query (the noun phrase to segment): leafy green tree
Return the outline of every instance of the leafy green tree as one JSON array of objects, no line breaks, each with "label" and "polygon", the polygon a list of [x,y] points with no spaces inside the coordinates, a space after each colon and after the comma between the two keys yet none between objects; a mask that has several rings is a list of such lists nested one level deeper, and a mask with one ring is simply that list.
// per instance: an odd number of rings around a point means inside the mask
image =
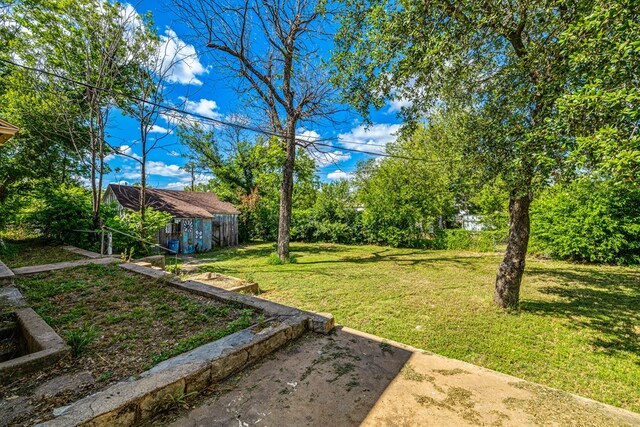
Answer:
[{"label": "leafy green tree", "polygon": [[[282,184],[282,167],[286,155],[277,139],[259,139],[251,142],[244,134],[235,132],[217,135],[197,124],[187,127],[183,127],[178,130],[178,136],[183,144],[191,148],[195,162],[204,166],[212,172],[213,177],[208,184],[200,186],[204,189],[215,192],[221,199],[233,203],[241,211],[239,227],[240,240],[245,241],[251,238],[273,240],[277,238],[280,207],[280,192]],[[294,171],[294,185],[292,197],[292,211],[295,218],[314,203],[317,184],[314,162],[304,150],[299,150]]]},{"label": "leafy green tree", "polygon": [[[107,226],[120,231],[126,234],[113,233],[113,246],[118,250],[124,251],[133,249],[135,253],[142,254],[146,254],[152,251],[154,247],[145,243],[152,243],[156,242],[159,231],[171,222],[172,215],[165,212],[158,211],[150,207],[147,208],[144,222],[140,212],[127,211],[119,212],[114,208],[109,206],[104,206],[102,215]],[[142,238],[145,242],[141,242],[137,237]]]},{"label": "leafy green tree", "polygon": [[551,126],[550,122],[557,113],[557,100],[563,95],[572,70],[567,63],[569,55],[557,38],[588,13],[588,3],[524,1],[508,2],[466,0],[457,2],[446,1],[345,0],[345,13],[341,15],[334,62],[337,70],[335,81],[343,88],[346,100],[366,114],[370,106],[381,107],[389,98],[402,97],[412,102],[403,112],[409,120],[419,118],[437,106],[448,111],[464,111],[469,122],[467,161],[486,172],[488,177],[500,177],[508,189],[510,222],[506,254],[498,269],[494,300],[501,307],[517,306],[530,233],[529,207],[535,190],[547,184],[551,173],[561,169],[574,140]]},{"label": "leafy green tree", "polygon": [[76,150],[70,132],[82,133],[84,128],[78,119],[69,124],[74,128],[56,129],[56,124],[62,120],[58,108],[59,103],[66,101],[67,97],[45,82],[39,81],[30,73],[20,70],[5,68],[0,65],[0,103],[3,107],[0,116],[19,127],[20,131],[0,148],[0,225],[15,221],[15,215],[24,205],[29,203],[29,194],[38,186],[48,186],[57,187],[68,184],[77,184],[78,178],[87,172]]},{"label": "leafy green tree", "polygon": [[572,24],[560,37],[560,42],[568,56],[571,75],[567,92],[558,102],[559,116],[555,123],[563,131],[575,134],[577,143],[571,157],[582,171],[595,173],[604,178],[624,182],[626,186],[637,186],[640,181],[640,133],[638,129],[640,122],[640,20],[638,16],[639,5],[637,0],[625,0],[613,2],[598,0],[591,11]]},{"label": "leafy green tree", "polygon": [[363,241],[362,228],[362,216],[356,198],[356,193],[348,181],[342,180],[331,183],[322,183],[317,192],[314,203],[309,209],[294,211],[294,215],[292,227],[292,236],[293,240],[312,241],[319,241],[337,243],[359,243]]},{"label": "leafy green tree", "polygon": [[72,129],[79,113],[87,130],[81,134],[70,133],[78,150],[84,150],[80,157],[86,160],[92,194],[92,215],[94,228],[98,227],[103,187],[103,177],[107,170],[104,159],[110,151],[106,142],[107,130],[110,114],[115,106],[122,106],[123,98],[120,94],[124,90],[128,67],[137,53],[135,43],[130,43],[137,26],[138,15],[135,11],[119,3],[113,3],[99,0],[63,1],[47,0],[17,1],[12,6],[17,24],[23,28],[14,44],[17,56],[25,63],[80,83],[73,83],[47,75],[38,75],[52,83],[64,87],[65,93],[74,94],[71,102],[62,102],[56,106],[65,121],[55,124]]},{"label": "leafy green tree", "polygon": [[455,189],[459,177],[462,173],[461,152],[458,131],[452,123],[441,118],[434,118],[433,122],[426,126],[418,125],[413,131],[407,131],[387,151],[396,157],[383,159],[379,162],[371,161],[361,166],[356,174],[355,182],[358,189],[358,199],[364,208],[363,217],[363,228],[368,240],[372,242],[389,244],[395,246],[414,246],[423,244],[434,227],[438,227],[446,218],[455,214]]},{"label": "leafy green tree", "polygon": [[85,246],[88,242],[87,234],[80,231],[89,229],[91,224],[91,194],[83,187],[65,185],[58,187],[40,185],[31,195],[29,204],[21,210],[21,223],[32,229],[39,229],[44,236],[55,242]]}]

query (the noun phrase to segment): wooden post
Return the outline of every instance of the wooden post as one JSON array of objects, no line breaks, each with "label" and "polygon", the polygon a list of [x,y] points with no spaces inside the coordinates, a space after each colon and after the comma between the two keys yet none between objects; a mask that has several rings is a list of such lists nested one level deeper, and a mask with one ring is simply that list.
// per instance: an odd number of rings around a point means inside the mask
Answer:
[{"label": "wooden post", "polygon": [[101,233],[101,243],[100,254],[103,255],[104,255],[104,228],[102,228]]},{"label": "wooden post", "polygon": [[107,235],[107,255],[112,255],[112,234],[110,231]]}]

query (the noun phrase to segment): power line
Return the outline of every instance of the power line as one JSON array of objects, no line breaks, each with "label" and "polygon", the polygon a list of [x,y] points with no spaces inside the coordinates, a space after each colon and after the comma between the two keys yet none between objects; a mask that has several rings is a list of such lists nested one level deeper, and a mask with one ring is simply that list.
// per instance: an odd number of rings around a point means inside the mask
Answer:
[{"label": "power line", "polygon": [[[147,100],[134,95],[129,95],[117,94],[134,101],[148,104],[172,112],[192,117],[219,125],[232,127],[278,138],[286,138],[283,135],[256,127],[228,121],[213,118],[181,109],[173,106]],[[371,151],[359,150],[354,148],[340,147],[318,141],[333,141],[344,144],[349,144],[373,146],[376,144],[370,144],[352,141],[346,141],[339,138],[322,138],[311,141],[296,137],[296,142],[307,143],[339,150],[343,150],[375,156],[433,163],[440,163],[447,160],[430,160],[399,155]],[[0,61],[20,68],[54,77],[66,81],[70,83],[105,92],[114,96],[114,92],[109,89],[100,87],[92,84],[75,80],[50,71],[17,63],[13,61],[1,58]]]}]

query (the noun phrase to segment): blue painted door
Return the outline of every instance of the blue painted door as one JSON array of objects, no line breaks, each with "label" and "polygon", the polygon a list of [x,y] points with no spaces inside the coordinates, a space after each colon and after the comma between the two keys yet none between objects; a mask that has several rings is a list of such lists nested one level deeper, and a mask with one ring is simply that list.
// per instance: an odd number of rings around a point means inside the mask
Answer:
[{"label": "blue painted door", "polygon": [[189,254],[194,252],[194,219],[183,219],[182,222],[182,241],[183,253]]}]

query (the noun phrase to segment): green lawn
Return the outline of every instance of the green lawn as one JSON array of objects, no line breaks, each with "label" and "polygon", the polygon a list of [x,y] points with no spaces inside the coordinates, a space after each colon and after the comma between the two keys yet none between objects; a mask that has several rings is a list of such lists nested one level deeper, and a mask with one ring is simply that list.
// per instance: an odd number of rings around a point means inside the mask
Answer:
[{"label": "green lawn", "polygon": [[501,255],[378,247],[296,243],[292,245],[292,254],[298,259],[296,264],[272,265],[267,263],[268,255],[274,251],[274,244],[256,244],[237,250],[224,250],[197,256],[219,259],[203,266],[200,271],[216,271],[259,282],[264,298],[310,310],[333,313],[338,323],[450,357],[466,361],[628,409],[640,412],[640,269],[608,266],[594,266],[530,259],[528,263],[521,294],[522,303],[519,311],[507,312],[492,306],[494,278]]},{"label": "green lawn", "polygon": [[17,241],[5,240],[4,246],[0,252],[0,260],[5,263],[8,267],[13,268],[35,265],[46,264],[85,259],[84,257],[65,250],[58,246],[53,246],[45,240],[36,238],[32,239]]}]

